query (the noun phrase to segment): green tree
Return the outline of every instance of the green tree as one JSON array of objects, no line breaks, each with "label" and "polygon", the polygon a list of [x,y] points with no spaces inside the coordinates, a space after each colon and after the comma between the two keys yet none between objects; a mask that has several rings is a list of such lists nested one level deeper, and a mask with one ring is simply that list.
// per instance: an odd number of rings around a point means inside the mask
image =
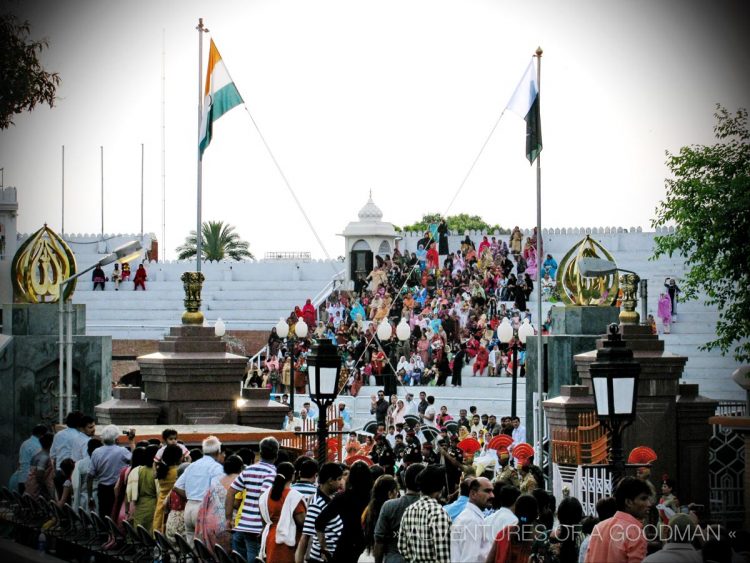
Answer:
[{"label": "green tree", "polygon": [[13,124],[13,116],[20,113],[33,110],[38,103],[47,103],[50,107],[54,106],[56,89],[60,82],[59,74],[46,72],[40,63],[38,58],[42,50],[48,47],[47,40],[33,41],[29,40],[30,26],[28,21],[20,22],[13,14],[0,15],[0,130],[6,129]]},{"label": "green tree", "polygon": [[[497,230],[501,233],[508,233],[511,231],[502,229],[499,225],[491,226],[480,217],[476,215],[469,215],[465,213],[446,217],[447,228],[451,231],[462,233],[468,230],[477,230],[487,232]],[[403,227],[401,231],[417,231],[419,232],[427,230],[431,223],[438,223],[442,217],[439,213],[428,213],[423,215],[421,220],[413,224]]]},{"label": "green tree", "polygon": [[[247,258],[255,258],[249,250],[249,243],[241,240],[238,234],[234,231],[234,227],[219,221],[202,222],[201,252],[203,260],[215,261],[230,258],[238,261]],[[197,252],[197,242],[196,231],[191,231],[184,244],[176,249],[179,260],[194,258]]]},{"label": "green tree", "polygon": [[667,152],[667,165],[673,177],[666,179],[667,198],[658,205],[652,225],[658,227],[674,224],[675,233],[656,237],[654,259],[663,255],[684,257],[688,272],[680,285],[683,299],[696,299],[700,292],[705,293],[707,305],[718,305],[719,317],[716,327],[716,339],[701,347],[708,350],[718,348],[724,356],[731,352],[738,362],[747,362],[750,358],[750,200],[750,140],[747,109],[740,109],[733,115],[717,104],[715,133],[718,143],[706,146],[696,145],[682,147],[677,155]]}]

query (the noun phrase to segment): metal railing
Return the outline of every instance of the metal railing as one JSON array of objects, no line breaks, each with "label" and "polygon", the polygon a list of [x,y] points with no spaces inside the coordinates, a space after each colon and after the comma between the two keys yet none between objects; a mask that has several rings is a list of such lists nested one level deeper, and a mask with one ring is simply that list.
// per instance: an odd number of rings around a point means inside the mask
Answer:
[{"label": "metal railing", "polygon": [[744,401],[728,401],[719,401],[715,413],[716,416],[747,416],[747,403]]},{"label": "metal railing", "polygon": [[266,252],[264,255],[264,260],[276,260],[280,261],[289,260],[294,260],[311,261],[311,252]]},{"label": "metal railing", "polygon": [[316,307],[316,311],[321,306],[335,289],[337,286],[342,284],[344,280],[345,268],[334,274],[334,275],[330,281],[324,287],[312,300],[312,304]]}]

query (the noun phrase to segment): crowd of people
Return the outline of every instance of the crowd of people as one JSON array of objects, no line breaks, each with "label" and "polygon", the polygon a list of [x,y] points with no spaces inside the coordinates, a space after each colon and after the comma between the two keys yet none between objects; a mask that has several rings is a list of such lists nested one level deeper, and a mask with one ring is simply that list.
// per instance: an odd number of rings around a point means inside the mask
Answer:
[{"label": "crowd of people", "polygon": [[[111,274],[107,277],[102,267],[97,264],[92,273],[93,290],[100,289],[105,291],[105,283],[111,280],[115,287],[115,291],[119,290],[119,286],[121,282],[130,281],[131,273],[129,262],[123,262],[121,266],[119,262],[115,262]],[[134,276],[133,275],[134,290],[140,288],[145,291],[145,283],[147,280],[147,272],[142,262],[138,267]]]},{"label": "crowd of people", "polygon": [[[246,385],[271,388],[274,393],[286,392],[293,385],[302,393],[305,387],[306,360],[310,339],[329,338],[340,348],[346,374],[343,393],[357,394],[362,386],[372,383],[385,386],[390,395],[397,385],[447,385],[461,386],[464,366],[471,364],[474,377],[509,375],[515,370],[522,375],[525,353],[522,344],[514,367],[512,350],[517,341],[501,342],[497,330],[506,317],[516,331],[524,321],[533,317],[526,304],[541,273],[545,296],[553,293],[558,264],[550,254],[539,268],[536,263],[536,232],[523,245],[521,231],[515,227],[508,243],[486,235],[478,245],[467,235],[457,250],[450,252],[443,222],[426,233],[417,245],[423,252],[402,253],[396,246],[392,255],[376,256],[375,268],[368,274],[357,277],[352,291],[335,290],[318,312],[309,299],[303,307],[296,307],[287,320],[292,335],[297,322],[307,323],[309,339],[281,339],[274,328],[270,333],[263,366],[248,373]],[[385,320],[391,324],[392,338],[382,339],[377,336],[379,324]],[[402,342],[397,339],[396,326],[401,322],[407,323],[410,337]],[[548,319],[543,323],[542,330],[550,328]]]},{"label": "crowd of people", "polygon": [[[241,553],[248,561],[283,562],[357,562],[365,551],[377,562],[440,563],[457,562],[584,562],[737,561],[747,547],[745,535],[731,540],[722,530],[703,526],[695,513],[679,504],[675,482],[665,477],[657,494],[646,467],[635,477],[625,477],[617,484],[613,496],[599,499],[596,518],[584,515],[581,503],[565,491],[559,500],[546,489],[529,446],[518,439],[522,428],[517,420],[486,421],[483,432],[487,446],[477,450],[469,446],[473,438],[460,430],[482,425],[466,412],[453,421],[443,413],[432,413],[425,407],[426,422],[434,415],[435,425],[419,423],[416,415],[406,414],[406,434],[385,432],[385,423],[378,423],[369,452],[348,442],[346,461],[319,463],[308,455],[290,455],[272,436],[261,440],[255,452],[247,447],[231,452],[214,436],[203,439],[200,449],[187,449],[173,429],[164,429],[161,440],[138,441],[132,430],[127,432],[128,446],[117,444],[121,429],[109,424],[97,435],[95,421],[79,412],[68,414],[66,429],[51,435],[44,426],[35,427],[30,438],[21,446],[19,470],[11,486],[21,492],[92,511],[121,525],[124,520],[173,537],[180,533],[190,544],[198,540],[211,552],[218,546]],[[496,468],[487,462],[488,448],[495,449]]]}]

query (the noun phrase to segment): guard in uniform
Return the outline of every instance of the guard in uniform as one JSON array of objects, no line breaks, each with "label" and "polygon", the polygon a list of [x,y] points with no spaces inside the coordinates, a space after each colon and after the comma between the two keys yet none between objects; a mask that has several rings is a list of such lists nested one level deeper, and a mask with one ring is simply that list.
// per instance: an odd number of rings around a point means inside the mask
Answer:
[{"label": "guard in uniform", "polygon": [[386,475],[394,475],[395,455],[384,434],[376,434],[376,443],[371,452],[370,453],[370,457],[374,464],[380,465],[384,470]]},{"label": "guard in uniform", "polygon": [[498,450],[498,460],[502,469],[500,471],[495,480],[495,482],[499,482],[519,488],[520,488],[520,481],[517,470],[512,466],[510,464],[510,455],[507,449],[502,448]]}]

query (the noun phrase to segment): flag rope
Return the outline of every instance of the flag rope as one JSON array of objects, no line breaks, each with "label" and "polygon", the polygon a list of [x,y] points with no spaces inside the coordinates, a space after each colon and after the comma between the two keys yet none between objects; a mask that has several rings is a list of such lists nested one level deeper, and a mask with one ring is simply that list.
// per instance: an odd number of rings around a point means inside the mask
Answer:
[{"label": "flag rope", "polygon": [[[308,216],[286,176],[267,142],[258,125],[244,101],[243,106],[247,113],[261,140],[283,181],[293,198],[328,261],[332,261],[332,259]],[[334,271],[336,267],[332,265]]]}]

